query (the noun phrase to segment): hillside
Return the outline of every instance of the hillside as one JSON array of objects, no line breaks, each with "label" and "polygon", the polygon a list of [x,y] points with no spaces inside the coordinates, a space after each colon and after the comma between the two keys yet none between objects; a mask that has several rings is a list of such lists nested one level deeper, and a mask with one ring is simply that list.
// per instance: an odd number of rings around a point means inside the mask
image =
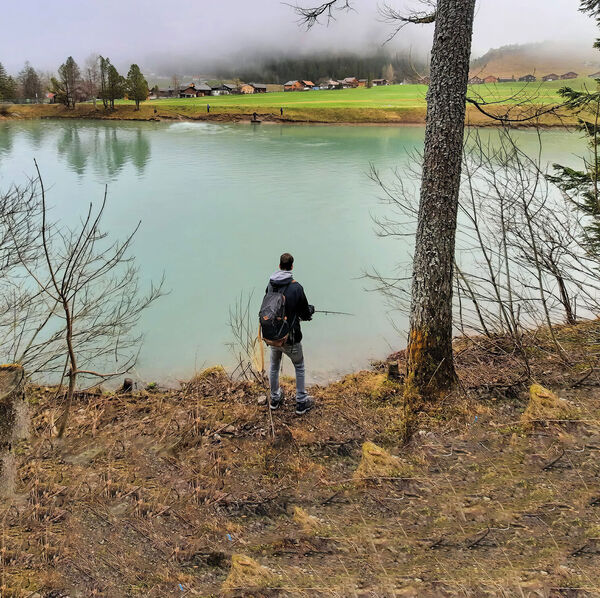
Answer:
[{"label": "hillside", "polygon": [[[599,597],[600,501],[598,491],[600,432],[599,320],[556,330],[570,364],[560,360],[543,331],[531,336],[525,346],[531,378],[527,379],[525,364],[502,338],[457,341],[456,356],[462,388],[439,409],[423,413],[418,431],[407,446],[399,436],[403,414],[401,381],[387,379],[385,367],[352,375],[327,387],[312,388],[318,407],[302,419],[294,416],[289,402],[271,418],[264,404],[264,390],[256,383],[231,381],[220,368],[210,369],[175,391],[108,394],[96,391],[80,394],[64,442],[57,441],[53,429],[59,408],[53,388],[29,389],[34,433],[30,442],[19,447],[18,493],[12,504],[0,504],[0,594],[5,598],[220,596],[370,598],[414,597]],[[555,390],[561,398],[536,390],[529,400],[528,385],[536,380]]]},{"label": "hillside", "polygon": [[589,45],[583,46],[564,45],[552,42],[543,42],[534,44],[512,45],[490,50],[484,55],[472,61],[471,73],[484,77],[490,75],[509,78],[513,75],[517,78],[530,73],[540,77],[552,73],[561,74],[571,71],[586,76],[600,70],[600,53]]}]

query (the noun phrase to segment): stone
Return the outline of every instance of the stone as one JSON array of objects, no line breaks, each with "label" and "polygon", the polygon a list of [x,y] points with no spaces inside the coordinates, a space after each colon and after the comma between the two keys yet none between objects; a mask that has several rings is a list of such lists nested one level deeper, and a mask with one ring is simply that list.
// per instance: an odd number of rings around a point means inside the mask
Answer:
[{"label": "stone", "polygon": [[267,404],[267,395],[260,395],[257,400],[258,405],[263,406]]}]

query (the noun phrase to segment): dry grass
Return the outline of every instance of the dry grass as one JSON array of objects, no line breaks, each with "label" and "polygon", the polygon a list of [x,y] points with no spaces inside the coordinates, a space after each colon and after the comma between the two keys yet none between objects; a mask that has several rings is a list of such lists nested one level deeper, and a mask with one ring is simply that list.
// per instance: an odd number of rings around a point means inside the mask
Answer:
[{"label": "dry grass", "polygon": [[[304,596],[599,596],[597,532],[600,525],[597,452],[600,445],[600,381],[594,368],[600,353],[600,324],[595,322],[558,330],[561,343],[569,352],[571,365],[564,365],[540,333],[527,349],[532,375],[580,410],[581,419],[561,423],[552,418],[532,428],[520,422],[529,399],[518,356],[504,339],[474,339],[456,344],[462,388],[441,407],[423,415],[420,429],[408,445],[402,445],[395,433],[401,414],[401,384],[387,381],[380,370],[358,373],[330,386],[313,389],[318,408],[303,418],[294,416],[290,405],[274,415],[275,439],[266,410],[256,400],[265,391],[257,385],[229,380],[221,371],[213,369],[173,392],[80,395],[66,439],[59,443],[50,431],[59,408],[52,389],[30,388],[34,434],[30,443],[20,448],[18,458],[18,494],[13,504],[0,505],[0,595],[5,596],[149,596],[219,596],[225,591],[239,595]],[[362,444],[378,443],[377,460],[409,467],[411,475],[388,475],[392,470],[369,469],[370,485],[355,485],[355,472],[363,459]],[[230,576],[242,554],[263,567],[259,581]]]}]

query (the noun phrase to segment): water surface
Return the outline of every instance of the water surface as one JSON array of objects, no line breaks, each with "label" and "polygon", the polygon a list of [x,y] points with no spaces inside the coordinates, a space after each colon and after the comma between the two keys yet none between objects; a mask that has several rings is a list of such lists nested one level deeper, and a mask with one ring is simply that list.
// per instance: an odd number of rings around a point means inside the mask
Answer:
[{"label": "water surface", "polygon": [[[408,154],[422,149],[423,127],[253,125],[196,123],[138,123],[64,120],[0,123],[0,188],[22,181],[33,173],[33,161],[36,157],[48,189],[54,216],[72,224],[85,212],[89,201],[100,201],[105,183],[110,191],[104,228],[123,238],[141,218],[142,224],[133,246],[144,280],[159,279],[164,271],[168,293],[144,315],[142,326],[146,336],[137,372],[145,380],[175,381],[214,363],[232,364],[229,347],[228,311],[240,294],[254,291],[253,309],[256,313],[268,278],[282,252],[289,251],[296,257],[295,276],[304,286],[310,302],[320,309],[353,312],[354,317],[318,316],[304,327],[308,373],[313,382],[351,371],[404,346],[406,322],[401,314],[391,312],[383,297],[366,289],[373,286],[361,276],[374,268],[387,275],[408,273],[394,269],[398,262],[406,262],[412,249],[410,241],[376,237],[372,216],[388,216],[390,208],[380,202],[380,192],[366,175],[372,162],[386,177],[396,166],[403,170]],[[560,130],[544,132],[544,156],[549,161],[573,162],[584,146],[578,136]],[[535,133],[518,132],[521,146],[535,148]]]}]

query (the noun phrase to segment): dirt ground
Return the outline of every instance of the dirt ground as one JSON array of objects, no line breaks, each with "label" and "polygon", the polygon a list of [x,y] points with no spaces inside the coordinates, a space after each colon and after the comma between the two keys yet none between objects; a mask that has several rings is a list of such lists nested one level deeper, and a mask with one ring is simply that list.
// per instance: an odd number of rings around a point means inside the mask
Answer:
[{"label": "dirt ground", "polygon": [[[263,404],[264,389],[256,383],[231,381],[220,368],[210,369],[175,391],[137,391],[131,394],[92,392],[80,395],[64,439],[57,440],[54,427],[61,408],[54,388],[29,388],[34,434],[29,442],[19,447],[18,496],[0,507],[0,593],[1,597],[255,596],[406,597],[439,596],[600,597],[600,376],[595,367],[600,356],[600,322],[560,329],[559,340],[570,361],[561,360],[543,333],[528,339],[526,360],[503,339],[463,339],[455,344],[461,387],[441,405],[424,412],[414,437],[405,445],[399,435],[403,416],[402,381],[387,379],[385,363],[313,391],[318,407],[304,417],[296,417],[290,400],[271,417]],[[563,415],[523,419],[532,381],[555,390]],[[293,396],[293,382],[287,381],[288,396]]]}]

